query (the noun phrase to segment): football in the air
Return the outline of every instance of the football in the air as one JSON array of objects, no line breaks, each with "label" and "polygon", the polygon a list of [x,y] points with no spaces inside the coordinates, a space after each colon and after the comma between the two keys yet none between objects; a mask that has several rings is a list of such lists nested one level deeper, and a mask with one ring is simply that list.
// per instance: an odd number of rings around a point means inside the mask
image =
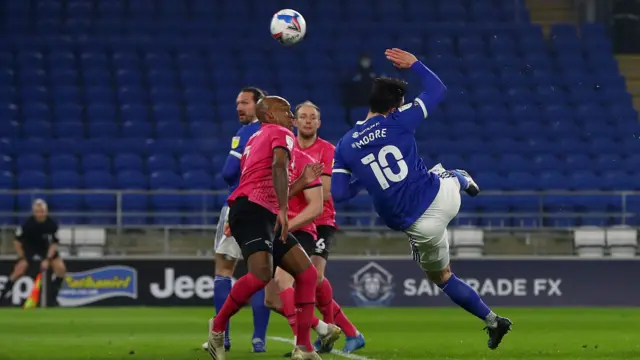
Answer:
[{"label": "football in the air", "polygon": [[270,28],[272,36],[275,39],[285,46],[290,46],[295,44],[302,40],[306,33],[306,21],[300,13],[294,10],[288,9],[284,9],[277,12],[272,18]]}]

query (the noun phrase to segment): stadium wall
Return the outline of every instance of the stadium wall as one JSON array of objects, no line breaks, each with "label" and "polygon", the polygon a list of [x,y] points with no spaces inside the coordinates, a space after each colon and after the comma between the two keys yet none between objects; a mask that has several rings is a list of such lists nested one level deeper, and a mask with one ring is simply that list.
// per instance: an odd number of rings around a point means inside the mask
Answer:
[{"label": "stadium wall", "polygon": [[[495,306],[640,306],[640,287],[633,276],[616,277],[615,282],[610,281],[612,274],[635,274],[640,268],[640,260],[589,260],[570,258],[546,259],[521,258],[472,260],[460,259],[455,262],[456,273],[477,289],[487,302]],[[209,259],[179,258],[114,258],[95,260],[67,259],[69,271],[58,299],[61,306],[71,307],[84,306],[208,306],[212,304],[213,290],[213,264]],[[436,287],[425,279],[419,268],[412,260],[393,257],[355,258],[333,259],[326,273],[332,282],[335,299],[344,306],[371,307],[404,307],[447,306],[451,303]],[[15,307],[25,301],[33,285],[33,276],[25,276],[15,284],[11,302]],[[9,274],[14,262],[8,260],[0,260],[0,273]],[[236,277],[244,274],[246,270],[243,263],[237,268]],[[0,276],[0,287],[6,283],[6,276]]]}]

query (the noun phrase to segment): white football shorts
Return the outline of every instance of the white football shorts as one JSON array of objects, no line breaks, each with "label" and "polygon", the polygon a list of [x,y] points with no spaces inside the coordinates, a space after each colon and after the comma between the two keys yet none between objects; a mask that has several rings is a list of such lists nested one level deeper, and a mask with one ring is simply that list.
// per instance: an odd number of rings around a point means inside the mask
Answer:
[{"label": "white football shorts", "polygon": [[460,194],[461,186],[457,177],[450,172],[441,173],[440,188],[437,195],[431,205],[415,223],[405,231],[409,238],[412,253],[414,260],[419,262],[424,271],[438,271],[443,269],[448,266],[450,261],[449,248],[449,242],[447,228],[449,223],[458,214],[461,203],[461,196]]},{"label": "white football shorts", "polygon": [[229,211],[229,206],[225,206],[221,209],[219,221],[217,225],[216,233],[215,238],[215,250],[216,254],[220,254],[237,259],[243,259],[242,255],[241,250],[239,246],[233,237],[229,237],[224,235],[224,224],[228,221]]}]

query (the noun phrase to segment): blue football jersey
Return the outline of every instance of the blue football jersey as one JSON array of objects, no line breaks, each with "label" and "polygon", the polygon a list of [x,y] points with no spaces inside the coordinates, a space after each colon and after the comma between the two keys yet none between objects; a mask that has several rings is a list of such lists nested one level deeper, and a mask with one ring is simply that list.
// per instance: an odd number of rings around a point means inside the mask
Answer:
[{"label": "blue football jersey", "polygon": [[232,139],[229,155],[236,157],[238,160],[237,164],[238,168],[237,175],[238,173],[238,177],[234,183],[230,187],[230,193],[234,191],[237,187],[239,183],[240,177],[240,160],[244,151],[246,144],[251,136],[259,130],[261,126],[261,122],[257,121],[244,125],[240,128],[236,134]]},{"label": "blue football jersey", "polygon": [[439,177],[429,172],[418,152],[415,136],[415,130],[420,122],[427,118],[427,110],[421,93],[414,101],[399,108],[386,117],[381,115],[357,122],[354,128],[343,136],[336,147],[333,170],[333,174],[340,173],[350,174],[367,190],[379,215],[390,228],[396,230],[406,230],[428,209],[439,191],[440,183]]}]

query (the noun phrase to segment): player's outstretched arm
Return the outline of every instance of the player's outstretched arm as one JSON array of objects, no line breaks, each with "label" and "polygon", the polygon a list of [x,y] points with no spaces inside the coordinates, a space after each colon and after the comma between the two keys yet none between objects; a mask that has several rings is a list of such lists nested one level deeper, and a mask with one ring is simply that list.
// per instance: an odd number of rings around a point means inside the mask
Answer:
[{"label": "player's outstretched arm", "polygon": [[307,204],[307,205],[297,216],[290,220],[289,225],[290,232],[314,221],[317,217],[321,215],[323,210],[323,199],[322,188],[320,184],[318,185],[304,190],[304,194]]},{"label": "player's outstretched arm", "polygon": [[437,105],[444,99],[447,89],[438,76],[429,69],[412,54],[400,49],[395,48],[384,51],[387,57],[398,69],[411,69],[421,79],[422,87],[421,92],[416,98],[413,104],[408,104],[402,107],[396,117],[411,128],[414,129],[418,126],[420,121],[424,119],[428,116],[428,110]]},{"label": "player's outstretched arm", "polygon": [[332,197],[335,202],[342,202],[350,199],[356,196],[363,187],[357,179],[353,177],[349,167],[343,156],[342,152],[340,151],[342,142],[341,140],[337,145],[334,155],[330,192]]},{"label": "player's outstretched arm", "polygon": [[336,172],[334,168],[331,185],[331,193],[333,198],[335,202],[341,202],[346,201],[356,196],[363,188],[360,182],[356,179],[352,180],[351,174]]}]

